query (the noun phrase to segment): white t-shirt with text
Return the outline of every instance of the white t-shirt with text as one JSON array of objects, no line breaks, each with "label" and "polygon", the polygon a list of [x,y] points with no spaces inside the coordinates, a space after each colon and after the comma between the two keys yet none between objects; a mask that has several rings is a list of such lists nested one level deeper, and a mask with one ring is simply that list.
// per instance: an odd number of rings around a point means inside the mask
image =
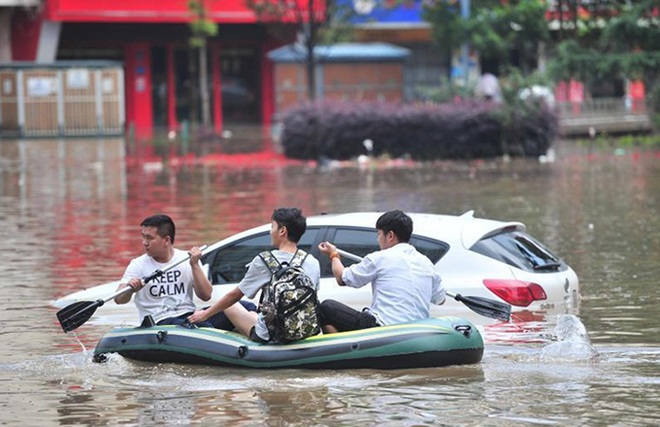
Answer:
[{"label": "white t-shirt with text", "polygon": [[[151,315],[156,322],[166,318],[174,317],[195,311],[196,307],[193,301],[194,291],[193,285],[194,281],[190,264],[185,261],[162,275],[145,284],[144,288],[134,295],[136,308],[137,306],[140,322],[146,315]],[[189,256],[185,250],[174,249],[174,255],[168,263],[159,263],[146,254],[133,259],[127,267],[120,283],[125,283],[132,278],[143,278],[150,275],[158,270],[163,270]]]}]

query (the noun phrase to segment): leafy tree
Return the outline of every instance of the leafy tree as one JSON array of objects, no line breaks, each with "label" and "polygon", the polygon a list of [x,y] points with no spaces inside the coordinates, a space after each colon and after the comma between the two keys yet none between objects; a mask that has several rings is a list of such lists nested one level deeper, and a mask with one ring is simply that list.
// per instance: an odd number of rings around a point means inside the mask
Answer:
[{"label": "leafy tree", "polygon": [[350,26],[348,22],[351,12],[347,6],[335,0],[246,0],[246,5],[255,12],[259,20],[265,24],[271,33],[287,41],[291,39],[291,28],[298,32],[299,41],[303,46],[303,53],[300,58],[305,64],[308,99],[312,100],[315,98],[316,78],[315,72],[317,59],[314,54],[315,47],[324,43],[330,43],[350,37]]},{"label": "leafy tree", "polygon": [[[463,22],[460,6],[460,2],[455,0],[439,0],[425,4],[423,12],[423,18],[432,24],[432,39],[445,58],[447,64],[451,64],[453,52],[457,50],[468,38],[467,29],[465,22]],[[451,70],[448,70],[448,79],[451,79]]]},{"label": "leafy tree", "polygon": [[206,7],[208,2],[214,0],[188,0],[188,8],[193,16],[193,20],[189,24],[192,35],[189,40],[190,47],[198,49],[199,71],[199,89],[201,97],[202,111],[202,123],[205,128],[210,125],[210,104],[208,82],[208,72],[207,39],[216,35],[218,31],[217,24],[209,19]]},{"label": "leafy tree", "polygon": [[524,0],[471,0],[471,15],[466,19],[461,18],[460,7],[460,0],[433,0],[425,5],[424,18],[431,23],[433,38],[437,45],[442,47],[448,56],[464,42],[468,42],[473,49],[477,50],[484,61],[495,62],[502,66],[518,65],[525,74],[531,72],[535,67],[540,46],[550,38],[545,16],[546,8],[545,2]]},{"label": "leafy tree", "polygon": [[584,3],[580,13],[576,14],[575,26],[564,34],[565,39],[558,45],[555,57],[548,70],[556,80],[574,78],[588,83],[600,80],[621,77],[643,80],[648,91],[654,109],[660,111],[660,6],[657,0],[639,0],[634,2],[610,0],[602,0],[591,3]]}]

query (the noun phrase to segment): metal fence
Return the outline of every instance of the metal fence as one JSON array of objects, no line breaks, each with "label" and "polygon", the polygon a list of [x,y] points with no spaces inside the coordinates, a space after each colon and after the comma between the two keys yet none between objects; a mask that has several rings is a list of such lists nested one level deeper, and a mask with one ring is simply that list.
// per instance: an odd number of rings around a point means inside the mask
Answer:
[{"label": "metal fence", "polygon": [[560,115],[565,116],[617,114],[647,114],[645,100],[634,100],[627,98],[597,98],[577,103],[573,102],[562,102],[557,104]]},{"label": "metal fence", "polygon": [[563,102],[557,103],[557,110],[559,114],[560,127],[563,134],[568,135],[588,134],[608,132],[612,133],[625,132],[638,132],[649,131],[652,127],[651,121],[644,100],[634,100],[623,98],[598,98],[578,103],[572,102]]},{"label": "metal fence", "polygon": [[26,64],[20,63],[0,64],[0,134],[7,136],[92,136],[119,135],[124,133],[125,119],[124,84],[124,76],[121,64],[113,63],[70,62],[49,64]]}]

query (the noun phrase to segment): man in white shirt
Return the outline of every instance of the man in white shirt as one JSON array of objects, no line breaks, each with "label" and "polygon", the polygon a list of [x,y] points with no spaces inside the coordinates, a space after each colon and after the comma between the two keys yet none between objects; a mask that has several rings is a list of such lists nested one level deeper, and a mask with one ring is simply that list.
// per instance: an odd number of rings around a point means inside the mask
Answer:
[{"label": "man in white shirt", "polygon": [[[196,308],[193,299],[193,293],[203,301],[208,301],[212,295],[212,286],[201,267],[200,260],[202,253],[198,247],[194,247],[188,252],[174,248],[175,224],[168,215],[159,214],[145,218],[140,225],[144,254],[130,261],[117,289],[131,287],[133,291],[119,295],[115,299],[116,304],[127,304],[134,294],[140,322],[147,316],[152,316],[153,321],[160,325],[171,324],[180,325],[187,322],[187,317],[194,312]],[[211,327],[232,330],[234,325],[223,315],[197,324],[197,326]],[[186,258],[190,255],[189,263],[181,263],[145,284],[142,279],[158,270],[162,271]],[[247,300],[240,303],[248,310],[256,311],[256,306]]]},{"label": "man in white shirt", "polygon": [[408,243],[413,231],[412,219],[399,209],[383,213],[376,222],[378,244],[381,250],[369,254],[359,263],[345,269],[334,245],[326,241],[319,245],[319,250],[330,257],[333,273],[339,285],[359,288],[371,282],[372,288],[372,305],[360,312],[334,300],[325,300],[320,304],[319,315],[324,333],[340,332],[394,324],[429,318],[429,304],[443,304],[445,299],[445,290],[441,284],[441,279],[430,260]]}]

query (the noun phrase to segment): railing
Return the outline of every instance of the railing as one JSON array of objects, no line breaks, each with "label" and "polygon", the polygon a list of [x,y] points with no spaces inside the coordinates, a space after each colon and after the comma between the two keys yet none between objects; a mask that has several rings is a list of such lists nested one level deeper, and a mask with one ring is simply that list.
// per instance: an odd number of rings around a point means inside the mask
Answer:
[{"label": "railing", "polygon": [[573,102],[561,102],[556,104],[560,120],[560,127],[563,134],[568,135],[589,134],[607,132],[611,133],[647,131],[651,129],[651,124],[644,100],[632,100],[628,98],[598,98],[579,103]]},{"label": "railing", "polygon": [[645,100],[634,100],[627,98],[598,98],[578,103],[572,102],[566,102],[556,103],[560,116],[592,115],[615,114],[647,114]]}]

